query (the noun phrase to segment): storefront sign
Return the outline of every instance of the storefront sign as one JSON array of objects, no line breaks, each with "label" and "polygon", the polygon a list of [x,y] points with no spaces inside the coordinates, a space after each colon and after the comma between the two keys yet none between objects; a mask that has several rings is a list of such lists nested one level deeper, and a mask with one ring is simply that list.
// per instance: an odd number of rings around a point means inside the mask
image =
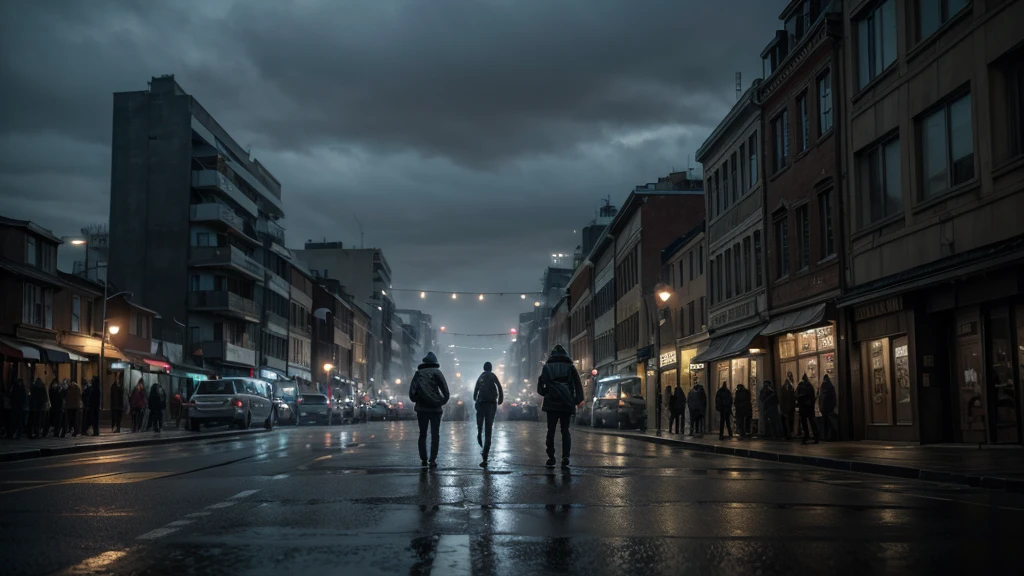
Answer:
[{"label": "storefront sign", "polygon": [[671,352],[660,354],[660,366],[664,367],[670,365],[675,364],[677,361],[676,351],[669,351]]},{"label": "storefront sign", "polygon": [[732,322],[752,315],[752,302],[748,302],[734,307],[713,316],[711,320],[711,325],[718,326]]},{"label": "storefront sign", "polygon": [[901,295],[884,300],[872,303],[855,308],[855,319],[858,321],[888,314],[902,310],[903,304]]},{"label": "storefront sign", "polygon": [[130,367],[130,364],[123,362],[112,362],[110,368],[112,370],[124,370]]},{"label": "storefront sign", "polygon": [[204,374],[186,372],[184,377],[191,379],[196,382],[208,380],[208,376]]},{"label": "storefront sign", "polygon": [[692,371],[702,370],[706,367],[704,363],[691,363],[688,368]]},{"label": "storefront sign", "polygon": [[969,322],[962,323],[957,326],[957,336],[962,337],[969,336],[977,334],[977,322],[973,321]]},{"label": "storefront sign", "polygon": [[895,347],[894,352],[894,358],[903,358],[908,356],[908,345],[902,345]]}]

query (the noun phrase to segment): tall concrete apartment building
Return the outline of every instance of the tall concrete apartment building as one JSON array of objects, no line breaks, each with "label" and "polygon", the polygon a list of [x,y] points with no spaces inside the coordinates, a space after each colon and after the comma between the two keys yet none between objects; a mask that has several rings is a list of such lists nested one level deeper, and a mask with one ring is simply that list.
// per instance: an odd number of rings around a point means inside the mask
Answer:
[{"label": "tall concrete apartment building", "polygon": [[280,184],[264,166],[250,156],[194,97],[185,92],[172,76],[153,77],[147,90],[114,94],[110,216],[109,279],[116,290],[132,291],[135,301],[160,313],[154,327],[154,337],[184,344],[186,358],[224,375],[253,373],[263,366],[285,369],[288,355],[288,311],[290,284],[289,252],[283,248],[284,230],[277,222],[284,217]]}]

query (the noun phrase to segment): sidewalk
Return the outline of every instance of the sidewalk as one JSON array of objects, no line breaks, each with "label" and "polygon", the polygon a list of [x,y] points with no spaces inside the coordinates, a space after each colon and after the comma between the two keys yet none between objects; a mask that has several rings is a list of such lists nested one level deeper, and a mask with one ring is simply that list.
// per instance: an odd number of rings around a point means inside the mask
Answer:
[{"label": "sidewalk", "polygon": [[1016,446],[938,445],[885,444],[866,442],[826,442],[804,445],[797,441],[718,439],[717,435],[706,435],[702,438],[645,432],[609,430],[576,427],[576,429],[591,433],[613,435],[704,452],[903,478],[965,485],[1024,493],[1024,448]]},{"label": "sidewalk", "polygon": [[184,427],[178,428],[172,426],[164,428],[160,435],[151,431],[135,433],[128,432],[114,433],[102,429],[99,437],[79,435],[73,438],[69,435],[64,438],[50,436],[31,440],[24,437],[18,440],[0,438],[0,462],[79,453],[194,441],[252,434],[264,432],[262,427],[246,430],[228,430],[227,428],[194,432],[187,431]]}]

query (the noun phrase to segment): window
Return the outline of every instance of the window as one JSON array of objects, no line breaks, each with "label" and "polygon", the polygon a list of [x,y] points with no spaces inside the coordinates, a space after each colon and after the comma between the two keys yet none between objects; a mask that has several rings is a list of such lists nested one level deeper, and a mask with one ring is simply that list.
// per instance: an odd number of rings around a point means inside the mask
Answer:
[{"label": "window", "polygon": [[742,263],[741,259],[740,242],[733,245],[735,284],[735,293],[738,297],[742,292]]},{"label": "window", "polygon": [[1006,113],[1007,147],[1007,159],[1024,154],[1024,54],[1019,50],[1004,69],[1005,93],[1007,105]]},{"label": "window", "polygon": [[685,285],[684,281],[685,277],[684,272],[684,260],[680,259],[678,268],[679,278],[679,286],[681,287]]},{"label": "window", "polygon": [[715,273],[716,269],[716,265],[713,258],[709,263],[710,272],[709,277],[709,288],[710,296],[712,304],[718,302],[716,295],[716,289],[717,285]]},{"label": "window", "polygon": [[857,209],[859,226],[863,227],[899,213],[902,207],[901,174],[899,139],[894,138],[857,155],[857,174],[858,204]]},{"label": "window", "polygon": [[689,253],[689,279],[692,281],[694,278],[694,254],[692,250]]},{"label": "window", "polygon": [[788,216],[784,213],[775,223],[776,261],[776,266],[777,278],[783,278],[789,275],[790,268],[789,249],[788,226]]},{"label": "window", "polygon": [[774,146],[773,153],[774,171],[777,172],[788,164],[789,148],[788,121],[788,111],[784,110],[772,121]]},{"label": "window", "polygon": [[731,161],[730,165],[731,169],[731,195],[734,203],[737,199],[738,184],[737,177],[737,153],[733,152],[731,156]]},{"label": "window", "polygon": [[862,88],[896,61],[896,0],[884,0],[867,13],[864,17],[856,22],[857,38],[857,45],[858,87]]},{"label": "window", "polygon": [[796,210],[796,215],[798,230],[798,269],[803,270],[809,268],[810,258],[810,227],[808,209],[807,203]]},{"label": "window", "polygon": [[714,175],[715,185],[714,190],[714,194],[716,209],[716,213],[720,214],[722,211],[722,207],[720,193],[720,171],[716,170]]},{"label": "window", "polygon": [[705,297],[701,296],[700,299],[700,314],[702,330],[707,324],[706,309],[705,301]]},{"label": "window", "polygon": [[831,75],[829,69],[817,78],[819,106],[818,104],[819,125],[818,123],[819,131],[818,132],[819,136],[829,131],[833,125],[833,109],[832,94]]},{"label": "window", "polygon": [[748,188],[748,175],[746,169],[745,144],[740,144],[739,149],[738,157],[739,163],[739,176],[740,180],[739,185],[741,197],[745,193]]},{"label": "window", "polygon": [[703,245],[698,246],[698,264],[699,274],[702,275],[704,274],[704,262]]},{"label": "window", "polygon": [[710,217],[714,217],[716,213],[715,209],[715,205],[713,193],[713,182],[712,177],[708,176],[707,182],[705,190],[708,195],[708,209]]},{"label": "window", "polygon": [[744,288],[745,292],[749,292],[751,289],[751,273],[750,269],[751,263],[751,238],[748,236],[743,239],[743,252]]},{"label": "window", "polygon": [[721,170],[722,174],[722,184],[723,208],[727,210],[730,205],[729,178],[729,160],[724,160]]},{"label": "window", "polygon": [[832,210],[831,197],[832,191],[829,190],[819,195],[819,216],[820,226],[821,258],[823,259],[835,254],[834,233],[832,219]]},{"label": "window", "polygon": [[715,258],[716,264],[716,274],[717,272],[716,281],[717,287],[716,298],[716,302],[721,302],[723,299],[723,287],[722,282],[723,278],[722,263],[722,255],[720,254]]},{"label": "window", "polygon": [[71,302],[71,332],[81,332],[81,300],[79,296],[73,294]]},{"label": "window", "polygon": [[688,327],[689,329],[689,334],[693,334],[696,332],[695,325],[695,301],[690,301],[687,306],[687,313],[689,321]]},{"label": "window", "polygon": [[732,297],[732,290],[733,286],[732,275],[732,250],[726,248],[724,258],[725,274],[725,298],[727,299]]},{"label": "window", "polygon": [[678,318],[679,336],[684,337],[688,335],[686,329],[685,308],[680,308],[678,312]]},{"label": "window", "polygon": [[761,231],[756,229],[753,234],[753,243],[755,274],[755,283],[756,287],[762,286],[763,280],[762,257],[762,252]]},{"label": "window", "polygon": [[755,185],[758,181],[757,149],[757,133],[755,132],[748,138],[749,164],[750,176],[749,178],[750,186]]},{"label": "window", "polygon": [[30,266],[38,266],[38,260],[36,246],[36,241],[35,237],[26,235],[26,264]]},{"label": "window", "polygon": [[206,232],[196,232],[196,246],[203,247],[212,246],[215,245],[211,243],[211,234]]},{"label": "window", "polygon": [[807,105],[807,98],[806,93],[799,95],[797,100],[799,115],[799,124],[801,143],[801,151],[806,150],[809,145],[809,131]]},{"label": "window", "polygon": [[27,283],[23,285],[23,311],[22,322],[44,328],[52,329],[52,290],[46,289]]},{"label": "window", "polygon": [[46,272],[55,273],[55,248],[43,243],[39,248],[40,257],[40,268]]},{"label": "window", "polygon": [[947,21],[967,6],[969,0],[918,0],[917,4],[918,12],[918,40],[926,39],[933,34]]},{"label": "window", "polygon": [[944,190],[975,178],[971,114],[971,97],[969,93],[927,115],[920,123],[922,151],[922,191],[920,199],[924,200],[940,195]]}]

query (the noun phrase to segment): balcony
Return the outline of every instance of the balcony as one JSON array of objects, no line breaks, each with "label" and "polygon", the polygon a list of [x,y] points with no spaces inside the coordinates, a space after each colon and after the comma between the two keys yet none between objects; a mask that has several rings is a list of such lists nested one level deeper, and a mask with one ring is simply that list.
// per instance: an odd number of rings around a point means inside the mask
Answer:
[{"label": "balcony", "polygon": [[219,203],[211,202],[212,203],[196,204],[190,207],[190,222],[209,223],[222,226],[240,238],[258,245],[258,240],[250,236],[246,231],[245,221],[225,205]]},{"label": "balcony", "polygon": [[213,267],[230,269],[247,276],[254,280],[264,281],[264,267],[239,249],[232,246],[215,246],[211,247],[190,247],[189,267]]},{"label": "balcony", "polygon": [[265,218],[260,218],[257,222],[257,230],[260,234],[264,234],[268,235],[283,246],[285,242],[285,232],[283,228],[275,222],[269,220]]},{"label": "balcony", "polygon": [[221,192],[227,198],[238,205],[254,217],[258,217],[258,209],[256,204],[250,199],[230,181],[227,176],[215,170],[208,169],[206,170],[194,170],[192,173],[192,187],[199,189],[214,190]]},{"label": "balcony", "polygon": [[287,362],[283,359],[276,358],[272,356],[267,353],[266,352],[264,358],[266,366],[283,372],[287,370]]},{"label": "balcony", "polygon": [[268,310],[266,313],[267,319],[267,328],[272,332],[284,338],[289,337],[289,324],[287,319],[275,313]]},{"label": "balcony", "polygon": [[256,368],[256,350],[247,348],[227,342],[221,341],[206,341],[202,343],[202,354],[205,359],[211,359]]},{"label": "balcony", "polygon": [[290,298],[290,284],[285,280],[274,272],[268,271],[267,278],[268,286],[278,294],[286,298]]},{"label": "balcony", "polygon": [[203,311],[208,311],[226,314],[253,323],[259,323],[259,316],[255,302],[228,291],[195,291],[189,293],[188,302],[190,310]]}]

